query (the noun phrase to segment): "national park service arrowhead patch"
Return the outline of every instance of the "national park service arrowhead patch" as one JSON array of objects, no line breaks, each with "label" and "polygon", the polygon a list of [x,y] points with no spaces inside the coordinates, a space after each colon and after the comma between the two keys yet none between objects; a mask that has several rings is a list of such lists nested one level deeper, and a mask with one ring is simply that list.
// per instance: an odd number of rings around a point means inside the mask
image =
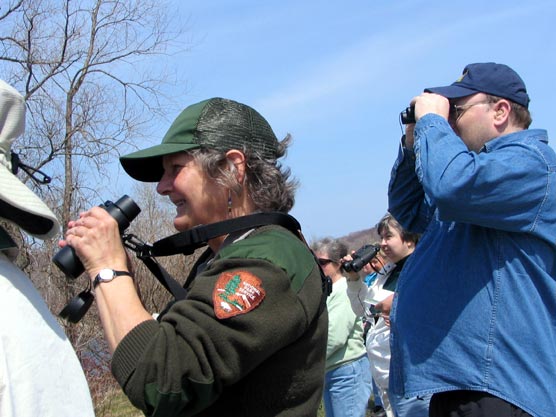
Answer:
[{"label": "national park service arrowhead patch", "polygon": [[254,309],[261,303],[265,296],[265,292],[262,286],[261,280],[256,276],[246,271],[235,271],[233,272],[224,272],[218,278],[213,293],[213,302],[215,314],[219,319],[223,319],[246,313]]}]

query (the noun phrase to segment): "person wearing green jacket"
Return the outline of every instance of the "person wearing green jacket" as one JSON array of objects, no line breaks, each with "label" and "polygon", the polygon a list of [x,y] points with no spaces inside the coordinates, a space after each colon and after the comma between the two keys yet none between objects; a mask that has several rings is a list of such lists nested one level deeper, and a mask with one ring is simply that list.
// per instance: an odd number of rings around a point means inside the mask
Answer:
[{"label": "person wearing green jacket", "polygon": [[348,246],[339,239],[325,238],[313,243],[311,247],[325,273],[332,281],[332,292],[327,300],[327,307],[329,318],[326,363],[326,370],[323,400],[327,417],[364,417],[372,389],[372,380],[369,362],[363,338],[363,325],[361,316],[356,316],[352,309],[347,293],[347,282],[342,273],[341,259],[348,254]]},{"label": "person wearing green jacket", "polygon": [[[149,416],[224,416],[281,417],[316,416],[321,401],[326,348],[327,317],[322,277],[315,258],[298,233],[277,225],[251,227],[210,238],[206,250],[185,281],[187,296],[170,304],[156,321],[143,307],[136,291],[115,220],[102,208],[94,207],[70,223],[64,244],[74,247],[95,286],[95,297],[107,341],[113,351],[112,372],[133,404]],[[278,141],[267,121],[251,107],[228,99],[212,98],[189,106],[177,117],[160,144],[122,157],[121,162],[126,172],[136,180],[157,183],[157,192],[175,204],[174,226],[179,232],[266,212],[287,213],[293,205],[295,185],[277,160],[285,153],[289,139]]]}]

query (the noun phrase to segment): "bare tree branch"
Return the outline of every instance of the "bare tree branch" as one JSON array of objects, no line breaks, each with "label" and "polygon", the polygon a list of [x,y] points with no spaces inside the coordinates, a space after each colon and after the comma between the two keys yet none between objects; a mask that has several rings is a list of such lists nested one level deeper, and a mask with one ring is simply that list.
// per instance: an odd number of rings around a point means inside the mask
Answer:
[{"label": "bare tree branch", "polygon": [[[160,65],[162,58],[183,53],[185,42],[176,42],[183,34],[183,22],[174,22],[163,0],[9,0],[0,7],[0,70],[4,79],[24,95],[27,107],[26,133],[14,146],[25,162],[41,170],[48,169],[53,179],[48,188],[33,188],[56,211],[63,226],[81,210],[102,203],[98,198],[100,187],[110,187],[112,177],[102,168],[122,153],[130,150],[130,138],[140,138],[149,133],[149,124],[163,115],[170,101],[163,93],[164,86],[173,81]],[[56,250],[55,243],[44,245],[23,238],[22,263],[54,312],[58,313],[68,300],[83,289],[83,280],[67,280],[49,261]],[[99,389],[109,374],[109,367],[94,367],[107,361],[101,334],[94,314],[89,314],[79,325],[66,327],[66,331],[84,364],[89,382]],[[139,281],[144,286],[145,304],[154,309],[161,309],[168,297],[144,267],[137,265]],[[142,203],[157,220],[164,216],[164,209],[157,206],[161,200],[140,192]],[[153,236],[161,231],[160,223],[138,219],[136,224]],[[190,261],[167,259],[168,268],[182,274],[188,266]],[[165,231],[169,234],[172,229],[170,220]],[[98,391],[98,398],[102,398],[104,391]],[[179,94],[174,85],[173,92]]]}]

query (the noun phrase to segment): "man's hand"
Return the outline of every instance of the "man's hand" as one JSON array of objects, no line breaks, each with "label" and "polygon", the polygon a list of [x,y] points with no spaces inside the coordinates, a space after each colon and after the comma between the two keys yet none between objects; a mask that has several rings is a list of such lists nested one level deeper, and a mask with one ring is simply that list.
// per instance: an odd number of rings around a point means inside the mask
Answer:
[{"label": "man's hand", "polygon": [[[448,120],[450,107],[449,101],[444,97],[437,94],[429,93],[422,93],[421,95],[414,97],[411,101],[410,106],[414,107],[416,122],[425,115],[431,113],[438,114]],[[407,124],[405,127],[405,138],[404,147],[410,150],[412,150],[414,146],[414,134],[415,124]]]},{"label": "man's hand", "polygon": [[422,93],[421,95],[417,96],[411,101],[411,105],[415,107],[415,118],[417,121],[422,117],[427,114],[432,113],[437,114],[443,117],[447,120],[449,116],[450,104],[447,98],[437,94],[429,93]]}]

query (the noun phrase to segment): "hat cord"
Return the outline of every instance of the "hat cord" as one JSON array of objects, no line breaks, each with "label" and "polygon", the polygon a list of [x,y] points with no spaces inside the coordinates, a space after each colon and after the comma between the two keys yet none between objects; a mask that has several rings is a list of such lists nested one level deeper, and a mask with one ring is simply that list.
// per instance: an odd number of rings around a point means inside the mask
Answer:
[{"label": "hat cord", "polygon": [[[27,173],[32,180],[36,183],[42,185],[49,184],[52,180],[50,176],[38,169],[25,164],[21,160],[18,154],[14,152],[11,152],[11,158],[12,172],[15,176],[17,174],[20,168],[26,173]],[[39,178],[37,174],[41,176]]]}]

